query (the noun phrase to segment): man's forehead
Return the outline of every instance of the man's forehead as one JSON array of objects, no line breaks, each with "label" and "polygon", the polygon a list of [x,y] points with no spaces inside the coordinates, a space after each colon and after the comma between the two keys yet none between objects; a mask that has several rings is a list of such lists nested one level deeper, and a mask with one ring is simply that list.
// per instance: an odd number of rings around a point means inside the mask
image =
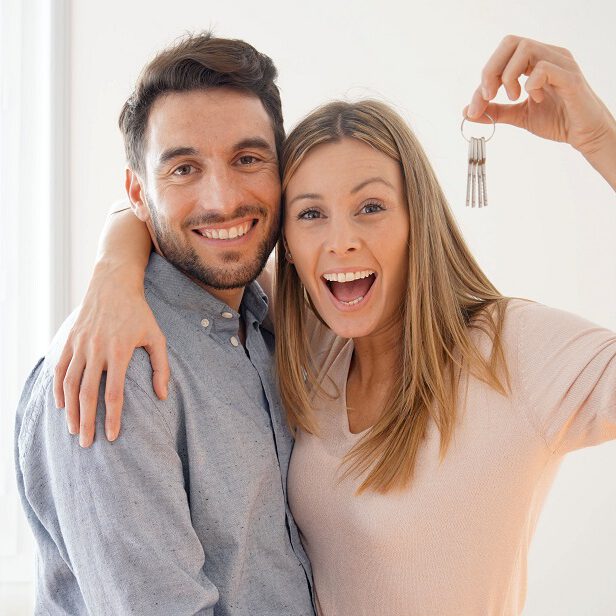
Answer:
[{"label": "man's forehead", "polygon": [[153,105],[149,115],[145,141],[155,150],[168,147],[171,142],[189,144],[198,149],[199,143],[226,147],[230,147],[248,139],[260,138],[274,147],[275,139],[271,120],[259,98],[251,93],[225,88],[184,92],[172,92],[159,97]]}]

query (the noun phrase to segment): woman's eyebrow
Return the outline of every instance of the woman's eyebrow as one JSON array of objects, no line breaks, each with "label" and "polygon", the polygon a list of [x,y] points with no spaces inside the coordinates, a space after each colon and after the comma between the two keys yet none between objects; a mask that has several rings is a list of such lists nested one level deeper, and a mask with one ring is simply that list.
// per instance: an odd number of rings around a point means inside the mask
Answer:
[{"label": "woman's eyebrow", "polygon": [[363,188],[368,185],[375,182],[384,184],[394,190],[396,189],[390,182],[380,176],[376,176],[365,180],[361,182],[353,188],[349,193],[354,194],[358,192]]},{"label": "woman's eyebrow", "polygon": [[293,203],[299,200],[306,199],[317,200],[321,200],[323,199],[322,195],[315,193],[306,193],[295,196],[291,201],[289,201],[287,205],[290,207]]},{"label": "woman's eyebrow", "polygon": [[[395,187],[388,181],[380,176],[376,176],[362,181],[353,188],[350,192],[352,194],[356,193],[366,186],[372,183],[382,183],[395,191]],[[294,197],[294,198],[286,204],[290,207],[295,201],[305,199],[318,200],[322,200],[323,196],[317,193],[304,193]]]}]

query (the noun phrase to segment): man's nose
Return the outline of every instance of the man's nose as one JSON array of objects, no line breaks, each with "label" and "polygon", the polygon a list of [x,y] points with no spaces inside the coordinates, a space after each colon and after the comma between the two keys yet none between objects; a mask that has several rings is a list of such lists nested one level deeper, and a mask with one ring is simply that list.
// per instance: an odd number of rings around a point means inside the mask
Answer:
[{"label": "man's nose", "polygon": [[204,210],[215,211],[223,215],[229,214],[235,210],[240,205],[241,197],[241,188],[237,180],[232,177],[225,165],[211,165],[205,171],[202,182],[202,192],[200,202]]},{"label": "man's nose", "polygon": [[346,219],[332,220],[327,231],[326,242],[327,250],[333,254],[342,256],[348,253],[356,251],[360,246],[360,240],[357,231],[354,227],[353,222]]}]

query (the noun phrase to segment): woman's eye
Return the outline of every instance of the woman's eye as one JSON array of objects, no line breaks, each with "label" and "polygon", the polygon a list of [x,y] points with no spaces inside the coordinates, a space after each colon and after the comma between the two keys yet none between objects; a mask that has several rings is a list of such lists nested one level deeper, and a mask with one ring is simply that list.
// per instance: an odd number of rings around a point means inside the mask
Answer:
[{"label": "woman's eye", "polygon": [[193,169],[194,169],[192,165],[186,164],[178,167],[174,170],[173,174],[179,176],[185,176],[190,174]]},{"label": "woman's eye", "polygon": [[376,213],[385,209],[381,204],[374,202],[372,203],[368,203],[363,206],[362,205],[361,211],[362,213],[371,214]]},{"label": "woman's eye", "polygon": [[318,210],[312,209],[308,209],[299,213],[297,217],[298,219],[307,220],[311,220],[316,219],[320,217],[320,213]]}]

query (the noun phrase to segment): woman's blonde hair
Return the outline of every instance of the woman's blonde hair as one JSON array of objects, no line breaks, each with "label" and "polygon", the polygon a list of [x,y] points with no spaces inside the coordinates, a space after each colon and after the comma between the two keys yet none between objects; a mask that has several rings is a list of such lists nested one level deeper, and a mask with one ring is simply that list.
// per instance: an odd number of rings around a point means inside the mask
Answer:
[{"label": "woman's blonde hair", "polygon": [[[408,285],[402,309],[399,367],[392,392],[380,418],[345,458],[346,469],[343,476],[367,474],[357,491],[371,490],[383,492],[408,486],[412,478],[418,453],[430,420],[434,420],[440,432],[441,456],[445,455],[456,424],[456,396],[461,372],[466,369],[506,396],[507,374],[500,338],[506,300],[489,281],[472,256],[461,235],[431,166],[418,140],[402,118],[387,105],[372,99],[354,103],[332,102],[312,111],[288,136],[282,152],[283,191],[309,150],[320,144],[350,138],[367,144],[398,162],[402,172],[409,217]],[[318,434],[318,423],[311,408],[311,398],[320,387],[305,328],[306,313],[313,308],[295,268],[285,257],[284,238],[277,246],[276,359],[280,391],[291,428]],[[469,337],[469,327],[479,327],[489,334],[493,342],[490,357],[484,358]]]}]

